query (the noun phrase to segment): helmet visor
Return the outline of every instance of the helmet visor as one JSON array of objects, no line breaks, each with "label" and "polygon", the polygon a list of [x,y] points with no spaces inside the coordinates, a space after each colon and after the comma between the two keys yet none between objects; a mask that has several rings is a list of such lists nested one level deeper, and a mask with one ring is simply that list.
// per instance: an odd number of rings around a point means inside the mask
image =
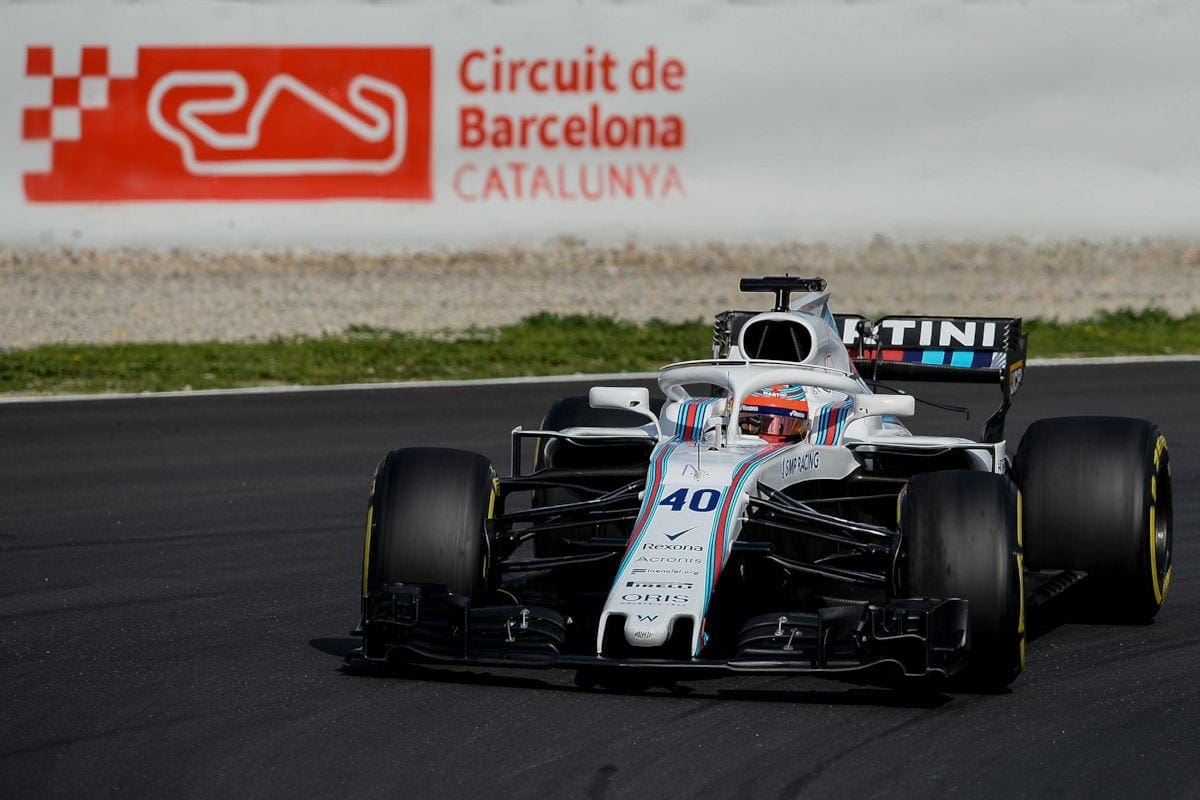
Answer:
[{"label": "helmet visor", "polygon": [[739,418],[739,426],[742,432],[748,434],[782,439],[803,437],[808,434],[809,424],[807,414],[796,409],[780,408],[760,405],[755,407],[744,406]]}]

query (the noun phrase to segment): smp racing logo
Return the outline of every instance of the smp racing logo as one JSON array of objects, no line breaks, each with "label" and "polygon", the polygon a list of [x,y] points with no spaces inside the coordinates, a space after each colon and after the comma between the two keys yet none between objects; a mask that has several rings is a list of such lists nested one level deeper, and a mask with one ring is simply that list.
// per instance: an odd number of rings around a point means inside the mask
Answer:
[{"label": "smp racing logo", "polygon": [[35,98],[23,111],[22,140],[41,146],[37,163],[25,165],[24,186],[27,199],[36,202],[180,200],[289,200],[350,198],[428,201],[432,199],[431,130],[432,53],[430,47],[141,47],[133,51],[97,46],[73,48],[27,47],[25,72],[28,94]]}]

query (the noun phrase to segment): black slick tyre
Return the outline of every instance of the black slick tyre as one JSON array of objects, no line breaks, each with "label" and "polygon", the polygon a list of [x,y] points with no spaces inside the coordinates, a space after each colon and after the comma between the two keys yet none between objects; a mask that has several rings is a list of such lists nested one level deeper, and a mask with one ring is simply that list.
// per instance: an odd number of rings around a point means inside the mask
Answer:
[{"label": "black slick tyre", "polygon": [[373,584],[394,582],[445,586],[451,593],[479,598],[485,587],[488,557],[488,538],[494,504],[495,472],[490,461],[482,455],[465,451],[436,448],[408,448],[391,451],[378,466],[372,487],[364,549],[363,593]]},{"label": "black slick tyre", "polygon": [[1030,426],[1022,438],[1014,466],[1015,478],[1023,493],[1027,567],[1031,569],[1081,570],[1089,575],[1080,587],[1087,615],[1105,621],[1140,621],[1152,618],[1162,606],[1170,586],[1173,510],[1169,451],[1164,437],[1153,423],[1144,420],[1113,417],[1068,417],[1040,420]]},{"label": "black slick tyre", "polygon": [[1008,686],[1019,674],[1025,663],[1025,631],[1019,500],[1017,488],[1007,477],[986,472],[953,470],[915,475],[908,483],[900,502],[901,561],[900,566],[901,592],[910,597],[961,598],[968,601],[967,663],[960,682],[968,688],[994,692]]}]

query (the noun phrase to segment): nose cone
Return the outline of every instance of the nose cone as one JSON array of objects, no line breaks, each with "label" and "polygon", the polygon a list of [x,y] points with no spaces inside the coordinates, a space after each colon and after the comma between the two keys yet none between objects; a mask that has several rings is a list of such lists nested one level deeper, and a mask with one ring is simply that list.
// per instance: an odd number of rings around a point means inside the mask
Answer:
[{"label": "nose cone", "polygon": [[624,627],[624,634],[628,645],[640,647],[649,647],[665,645],[668,640],[671,626],[671,618],[664,614],[630,614],[626,619]]}]

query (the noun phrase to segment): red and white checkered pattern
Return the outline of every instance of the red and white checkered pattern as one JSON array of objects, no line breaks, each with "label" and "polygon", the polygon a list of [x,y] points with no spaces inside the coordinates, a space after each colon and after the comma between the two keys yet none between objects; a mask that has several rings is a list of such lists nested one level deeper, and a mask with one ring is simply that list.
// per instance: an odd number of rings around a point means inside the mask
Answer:
[{"label": "red and white checkered pattern", "polygon": [[108,47],[102,46],[85,46],[76,51],[66,51],[48,46],[28,46],[26,52],[26,79],[38,84],[39,104],[27,106],[23,111],[22,138],[27,141],[75,141],[80,139],[82,130],[82,111],[107,108],[110,76]]}]

